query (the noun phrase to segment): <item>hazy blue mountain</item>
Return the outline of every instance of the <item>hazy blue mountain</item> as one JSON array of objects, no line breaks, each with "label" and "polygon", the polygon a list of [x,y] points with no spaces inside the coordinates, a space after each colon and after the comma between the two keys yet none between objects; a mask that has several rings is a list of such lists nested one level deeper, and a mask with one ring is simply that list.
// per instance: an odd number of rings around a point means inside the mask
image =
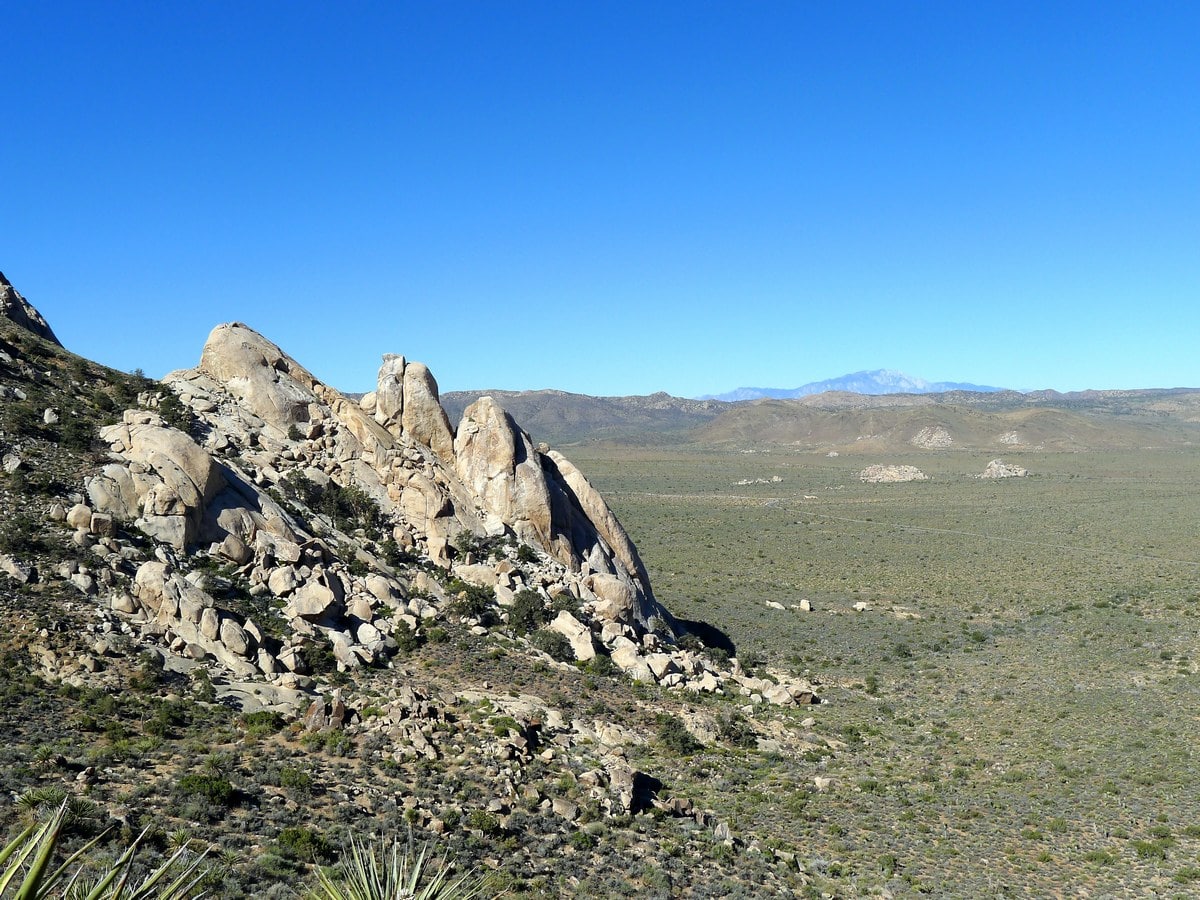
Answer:
[{"label": "hazy blue mountain", "polygon": [[931,382],[894,370],[879,369],[875,370],[861,371],[822,381],[809,383],[793,389],[744,387],[720,395],[708,395],[701,398],[731,402],[759,399],[791,399],[831,391],[841,391],[869,395],[901,393],[921,394],[953,391],[998,392],[1006,389],[997,387],[955,382]]}]

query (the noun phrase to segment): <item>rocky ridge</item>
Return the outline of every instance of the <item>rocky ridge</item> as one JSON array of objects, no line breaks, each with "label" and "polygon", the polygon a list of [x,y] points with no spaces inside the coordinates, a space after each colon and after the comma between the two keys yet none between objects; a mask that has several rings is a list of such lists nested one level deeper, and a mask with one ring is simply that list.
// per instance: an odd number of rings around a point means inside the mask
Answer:
[{"label": "rocky ridge", "polygon": [[[654,599],[641,559],[617,519],[579,470],[561,455],[533,442],[490,397],[479,398],[453,429],[438,402],[437,385],[427,368],[398,356],[385,356],[375,391],[355,403],[323,384],[271,342],[236,322],[213,329],[196,368],[170,373],[164,380],[194,423],[195,439],[150,409],[126,409],[120,422],[100,430],[113,459],[86,481],[87,503],[50,511],[118,570],[124,565],[118,531],[129,524],[157,542],[156,558],[140,563],[126,588],[81,580],[79,586],[134,623],[138,634],[192,659],[213,658],[238,679],[262,679],[286,692],[312,688],[305,647],[327,641],[340,670],[387,664],[398,639],[451,614],[468,594],[478,599],[468,615],[482,631],[487,618],[502,620],[520,592],[535,593],[551,630],[565,637],[576,660],[584,662],[601,652],[634,679],[698,691],[733,691],[779,704],[812,700],[811,687],[760,682],[734,670],[721,672],[704,655],[678,647],[669,614]],[[223,565],[261,609],[256,618],[226,607],[199,579],[180,572],[181,555],[202,552]],[[305,505],[322,491],[348,495],[369,509],[371,521],[353,529]]]},{"label": "rocky ridge", "polygon": [[[327,814],[338,818],[385,813],[396,805],[396,779],[426,778],[421,792],[405,788],[404,821],[461,845],[467,818],[497,842],[528,833],[513,871],[536,881],[545,871],[536,836],[596,829],[596,817],[664,816],[710,840],[792,865],[794,854],[739,840],[721,814],[671,794],[638,764],[666,708],[680,710],[671,733],[718,743],[729,740],[717,719],[741,722],[736,739],[767,752],[831,751],[833,744],[782,728],[774,709],[818,702],[813,687],[759,667],[751,672],[684,634],[655,599],[637,551],[603,499],[566,457],[532,441],[490,397],[474,401],[455,428],[439,405],[437,384],[424,365],[385,356],[375,392],[354,401],[329,388],[264,337],[236,323],[214,329],[195,368],[173,372],[161,383],[102,370],[13,321],[0,324],[0,386],[12,402],[0,419],[0,441],[10,478],[0,489],[10,520],[0,558],[0,615],[9,628],[0,653],[18,651],[47,682],[125,705],[157,681],[203,708],[240,708],[244,716],[275,715],[291,725],[280,746],[352,748],[377,774],[349,782],[329,753],[305,752],[304,771],[329,784]],[[67,762],[98,799],[132,789],[159,797],[136,765],[96,767]],[[448,804],[428,776],[430,768],[476,785]],[[294,803],[245,771],[243,781],[275,803]],[[609,702],[575,706],[580,683]],[[720,717],[692,695],[726,695]]]}]

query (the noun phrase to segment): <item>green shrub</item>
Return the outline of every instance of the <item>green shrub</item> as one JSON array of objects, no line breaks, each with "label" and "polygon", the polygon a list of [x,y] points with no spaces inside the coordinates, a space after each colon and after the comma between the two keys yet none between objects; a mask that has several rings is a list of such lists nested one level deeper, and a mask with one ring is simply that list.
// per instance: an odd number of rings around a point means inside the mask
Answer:
[{"label": "green shrub", "polygon": [[38,535],[38,522],[31,516],[23,512],[19,512],[6,518],[0,525],[0,552],[15,554],[29,554],[38,552],[43,548],[43,544]]},{"label": "green shrub", "polygon": [[601,677],[610,677],[618,674],[620,670],[608,655],[604,653],[598,653],[584,665],[584,670],[590,675]]},{"label": "green shrub", "polygon": [[577,850],[586,850],[595,847],[597,843],[597,839],[592,835],[583,830],[573,832],[568,842]]},{"label": "green shrub", "polygon": [[285,497],[295,499],[313,511],[325,514],[331,519],[336,527],[343,531],[352,531],[358,528],[374,529],[381,525],[383,517],[377,503],[360,488],[354,485],[343,486],[331,480],[325,485],[318,484],[299,472],[293,471],[280,481],[278,486]]},{"label": "green shrub", "polygon": [[547,628],[542,628],[535,632],[530,639],[531,646],[545,653],[555,660],[561,662],[569,662],[574,660],[574,654],[570,642],[564,635]]},{"label": "green shrub", "polygon": [[298,654],[303,663],[312,674],[320,675],[335,672],[337,668],[337,661],[332,649],[326,642],[310,641],[301,647]]},{"label": "green shrub", "polygon": [[262,710],[242,715],[242,723],[248,734],[257,737],[264,737],[278,732],[286,723],[285,717],[277,712],[266,710]]},{"label": "green shrub", "polygon": [[673,753],[680,755],[689,755],[703,749],[703,745],[689,732],[681,719],[676,716],[664,713],[657,716],[657,737],[660,743]]},{"label": "green shrub", "polygon": [[313,792],[313,779],[310,774],[295,767],[284,767],[280,772],[279,780],[280,786],[296,797],[310,797]]},{"label": "green shrub", "polygon": [[335,850],[325,837],[319,832],[307,827],[289,827],[282,830],[277,838],[277,842],[283,855],[295,859],[320,862],[332,860]]},{"label": "green shrub", "polygon": [[465,617],[478,619],[482,624],[488,625],[494,621],[494,588],[482,585],[472,585],[453,577],[447,584],[447,592],[455,596],[449,607],[449,611],[453,614]]},{"label": "green shrub", "polygon": [[183,799],[196,798],[201,798],[218,805],[229,806],[233,804],[236,795],[236,791],[232,784],[225,778],[211,774],[191,773],[181,777],[176,785],[176,794]]},{"label": "green shrub", "polygon": [[78,411],[72,410],[66,415],[59,431],[59,442],[62,447],[80,452],[85,452],[93,449],[97,436],[97,430],[91,421],[81,415]]},{"label": "green shrub", "polygon": [[757,745],[757,736],[752,726],[743,714],[739,711],[719,713],[717,720],[717,734],[722,741],[740,747],[753,747]]},{"label": "green shrub", "polygon": [[419,633],[415,631],[405,622],[397,620],[395,627],[391,635],[396,644],[399,651],[409,653],[417,651],[424,642],[424,638]]},{"label": "green shrub", "polygon": [[533,590],[525,589],[518,592],[515,596],[508,612],[508,624],[510,632],[518,637],[527,635],[546,623],[548,616],[542,596]]},{"label": "green shrub", "polygon": [[185,406],[174,392],[167,391],[160,394],[156,411],[168,426],[190,434],[195,427],[197,420],[189,407]]},{"label": "green shrub", "polygon": [[485,810],[475,809],[467,814],[465,824],[470,829],[479,831],[488,836],[497,836],[502,833],[502,829],[496,817]]}]

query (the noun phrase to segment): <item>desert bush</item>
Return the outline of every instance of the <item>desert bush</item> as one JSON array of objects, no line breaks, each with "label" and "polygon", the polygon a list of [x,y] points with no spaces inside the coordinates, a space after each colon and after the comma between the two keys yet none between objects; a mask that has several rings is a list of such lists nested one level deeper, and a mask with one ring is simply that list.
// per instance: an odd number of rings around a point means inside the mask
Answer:
[{"label": "desert bush", "polygon": [[280,713],[267,710],[262,710],[245,714],[240,718],[248,734],[257,737],[265,737],[278,732],[286,723],[285,717]]},{"label": "desert bush", "polygon": [[757,736],[752,726],[743,714],[739,711],[719,713],[717,720],[717,731],[719,739],[735,746],[744,747],[752,747],[757,745]]},{"label": "desert bush", "polygon": [[525,589],[518,592],[515,596],[508,612],[508,621],[509,629],[515,636],[525,636],[537,629],[546,622],[548,617],[543,599],[535,590]]},{"label": "desert bush", "polygon": [[15,554],[29,554],[38,552],[43,548],[43,544],[38,535],[38,523],[33,517],[25,513],[16,513],[0,524],[0,552]]},{"label": "desert bush", "polygon": [[293,471],[278,483],[285,497],[296,499],[311,510],[327,515],[340,530],[352,531],[358,528],[375,529],[382,523],[383,517],[377,503],[360,488],[354,485],[343,486],[332,480],[322,486],[301,473]]},{"label": "desert bush", "polygon": [[307,827],[289,827],[282,830],[277,839],[281,852],[290,858],[307,861],[326,862],[334,858],[334,848],[325,837],[319,832]]},{"label": "desert bush", "polygon": [[455,596],[448,610],[453,614],[477,619],[485,623],[491,619],[493,613],[494,589],[484,585],[473,585],[452,577],[446,585],[447,592]]},{"label": "desert bush", "polygon": [[284,767],[280,772],[278,784],[294,796],[305,798],[312,796],[314,780],[310,774],[294,767]]},{"label": "desert bush", "polygon": [[202,798],[212,803],[224,806],[230,806],[234,802],[236,791],[232,784],[226,779],[217,775],[200,773],[190,773],[180,777],[176,785],[175,792],[182,799]]},{"label": "desert bush", "polygon": [[541,628],[532,635],[530,642],[534,648],[545,653],[555,660],[561,662],[570,662],[575,658],[570,642],[564,635],[547,628]]},{"label": "desert bush", "polygon": [[702,744],[689,732],[681,719],[673,715],[663,713],[656,716],[657,726],[657,737],[660,743],[673,753],[680,755],[689,755],[703,748]]}]

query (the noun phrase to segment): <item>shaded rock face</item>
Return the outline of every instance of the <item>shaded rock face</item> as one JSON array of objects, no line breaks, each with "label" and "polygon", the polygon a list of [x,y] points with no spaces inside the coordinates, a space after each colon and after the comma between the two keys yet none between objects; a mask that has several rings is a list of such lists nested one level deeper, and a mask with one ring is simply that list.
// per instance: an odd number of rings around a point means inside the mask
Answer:
[{"label": "shaded rock face", "polygon": [[45,319],[12,285],[0,271],[0,315],[34,334],[59,346],[63,346]]},{"label": "shaded rock face", "polygon": [[[460,534],[509,536],[546,554],[565,570],[560,584],[604,617],[643,631],[672,620],[653,598],[646,571],[624,529],[582,473],[561,455],[533,445],[531,439],[491,397],[482,397],[468,408],[454,430],[439,402],[437,383],[425,365],[397,355],[384,356],[375,391],[356,403],[325,385],[273,343],[241,323],[214,328],[195,369],[170,373],[164,380],[206,426],[203,448],[184,435],[165,437],[162,425],[140,413],[103,435],[127,463],[110,465],[88,487],[95,507],[119,519],[135,520],[178,548],[200,541],[224,547],[230,557],[258,553],[265,534],[302,544],[304,536],[265,492],[294,470],[312,482],[358,488],[378,504],[398,544],[448,569]],[[289,581],[286,573],[275,576],[278,585]],[[222,464],[209,454],[230,457]]]}]

